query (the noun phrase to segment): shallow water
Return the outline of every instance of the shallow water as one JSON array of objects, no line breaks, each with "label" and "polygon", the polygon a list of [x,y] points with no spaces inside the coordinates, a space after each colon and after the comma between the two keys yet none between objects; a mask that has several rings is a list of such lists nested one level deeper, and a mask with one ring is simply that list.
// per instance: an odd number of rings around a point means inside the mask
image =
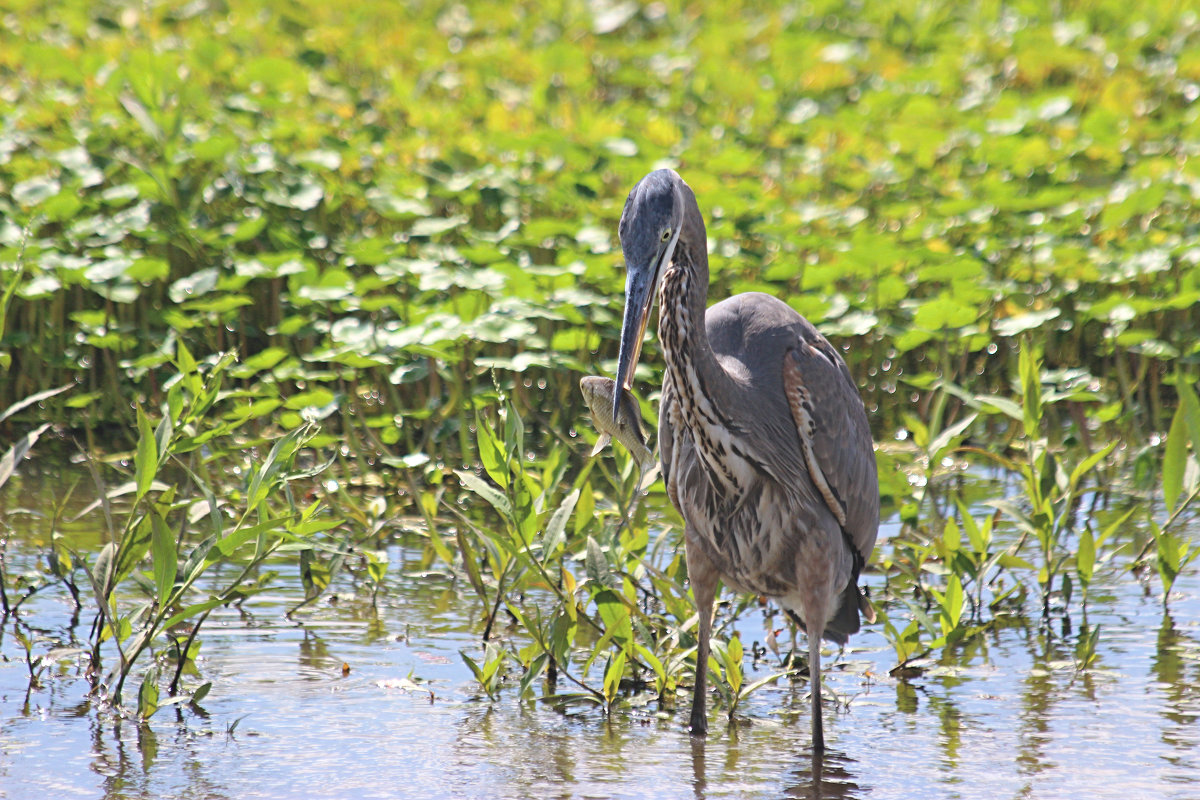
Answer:
[{"label": "shallow water", "polygon": [[[905,682],[887,676],[893,653],[878,630],[866,630],[832,663],[827,684],[839,697],[826,705],[827,756],[814,782],[805,682],[769,685],[744,701],[738,726],[729,729],[715,710],[706,742],[687,735],[684,710],[625,709],[607,720],[594,708],[563,713],[540,703],[519,703],[510,689],[495,702],[482,701],[458,652],[477,653],[479,608],[445,576],[419,574],[418,552],[398,544],[390,548],[389,588],[375,615],[366,600],[348,591],[289,622],[282,613],[304,593],[286,570],[276,592],[246,603],[246,614],[219,608],[203,628],[200,671],[214,685],[200,712],[167,707],[144,725],[98,710],[86,700],[87,682],[68,666],[27,695],[27,671],[9,619],[0,637],[0,798],[180,798],[567,797],[1082,798],[1200,798],[1200,580],[1193,570],[1180,578],[1166,619],[1156,596],[1124,572],[1094,586],[1088,622],[1102,625],[1097,669],[1077,675],[1071,661],[1080,625],[1066,635],[1027,623],[1003,629],[948,655],[923,675]],[[21,620],[42,634],[35,653],[69,637],[71,603],[63,591],[37,593],[22,607]],[[6,566],[12,576],[33,563],[40,522],[36,520],[9,541]],[[761,616],[748,611],[735,623],[746,643],[762,637]],[[9,494],[2,516],[17,521]],[[87,618],[75,632],[87,636]]]}]

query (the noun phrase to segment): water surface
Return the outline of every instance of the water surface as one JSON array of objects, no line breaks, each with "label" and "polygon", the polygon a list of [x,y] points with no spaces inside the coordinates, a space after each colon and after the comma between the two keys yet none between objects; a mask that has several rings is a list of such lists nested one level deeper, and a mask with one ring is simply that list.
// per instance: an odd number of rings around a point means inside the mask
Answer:
[{"label": "water surface", "polygon": [[[287,798],[292,797],[683,798],[1200,798],[1200,730],[1200,581],[1193,570],[1179,578],[1171,604],[1172,615],[1164,617],[1153,580],[1149,592],[1129,573],[1110,573],[1094,587],[1088,622],[1102,627],[1096,668],[1080,674],[1072,662],[1081,619],[1067,632],[1022,620],[947,654],[924,674],[906,681],[889,677],[893,653],[878,630],[867,629],[832,663],[827,684],[838,696],[826,706],[827,755],[814,782],[805,682],[771,684],[744,701],[737,725],[728,728],[715,708],[708,740],[692,739],[684,728],[686,709],[626,708],[607,719],[595,708],[561,712],[543,703],[519,702],[509,689],[495,703],[482,699],[458,652],[478,653],[480,607],[448,577],[421,571],[420,550],[401,541],[389,547],[389,584],[376,612],[347,585],[292,621],[283,612],[304,593],[288,569],[274,593],[253,598],[243,610],[218,609],[203,628],[200,672],[214,687],[198,711],[164,707],[144,726],[89,703],[86,682],[69,660],[51,671],[42,688],[27,692],[28,673],[9,618],[0,637],[0,798]],[[72,638],[72,605],[66,593],[56,588],[37,593],[22,606],[20,620],[38,634],[35,654]],[[38,564],[47,522],[17,509],[18,489],[9,488],[0,515],[14,527],[5,562],[11,576]],[[763,639],[764,619],[754,610],[735,622],[745,643]],[[90,618],[73,628],[77,638],[86,638]]]}]

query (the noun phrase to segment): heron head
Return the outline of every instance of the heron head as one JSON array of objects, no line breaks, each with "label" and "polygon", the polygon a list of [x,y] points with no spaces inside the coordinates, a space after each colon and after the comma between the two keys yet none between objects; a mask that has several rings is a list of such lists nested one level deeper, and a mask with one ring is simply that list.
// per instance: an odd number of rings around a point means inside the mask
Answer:
[{"label": "heron head", "polygon": [[635,185],[628,196],[619,225],[619,233],[627,270],[624,312],[617,372],[613,397],[614,419],[621,389],[631,389],[634,371],[638,360],[651,307],[663,273],[670,263],[683,227],[683,191],[687,186],[676,172],[669,169],[661,169],[650,173]]}]

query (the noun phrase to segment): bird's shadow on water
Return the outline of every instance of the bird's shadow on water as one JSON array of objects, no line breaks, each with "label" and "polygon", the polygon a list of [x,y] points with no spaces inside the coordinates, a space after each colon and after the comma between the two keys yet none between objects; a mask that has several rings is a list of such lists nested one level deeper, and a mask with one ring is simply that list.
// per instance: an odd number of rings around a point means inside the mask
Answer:
[{"label": "bird's shadow on water", "polygon": [[[859,787],[852,770],[856,760],[843,753],[828,749],[823,757],[811,752],[798,755],[794,767],[788,774],[782,794],[782,798],[802,798],[806,800],[856,800],[865,796],[866,792]],[[696,800],[704,800],[707,796],[706,761],[706,740],[702,737],[692,736],[691,747],[693,774],[693,794]]]}]

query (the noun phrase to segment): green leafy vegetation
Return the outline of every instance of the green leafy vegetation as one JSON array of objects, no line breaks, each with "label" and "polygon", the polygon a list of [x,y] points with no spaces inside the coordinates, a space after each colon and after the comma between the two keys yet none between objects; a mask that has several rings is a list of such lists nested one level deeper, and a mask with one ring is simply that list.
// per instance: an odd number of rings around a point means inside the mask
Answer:
[{"label": "green leafy vegetation", "polygon": [[[77,551],[54,529],[47,559],[51,579],[67,583],[78,613],[95,614],[88,649],[88,673],[96,696],[121,706],[126,682],[144,654],[149,654],[135,708],[146,718],[169,700],[160,700],[160,667],[171,667],[170,702],[201,698],[209,689],[207,682],[181,695],[183,670],[194,663],[200,627],[214,607],[239,603],[269,587],[276,573],[268,567],[280,554],[336,549],[320,535],[339,526],[320,500],[302,505],[289,487],[293,480],[310,479],[324,467],[298,469],[297,457],[313,434],[312,427],[300,427],[284,434],[235,438],[239,422],[215,423],[222,404],[221,380],[233,359],[227,356],[202,369],[181,343],[173,361],[180,371],[168,390],[162,416],[137,409],[137,444],[131,463],[89,464],[99,497],[78,516],[101,510],[106,523],[105,542],[95,553]],[[12,603],[2,594],[4,616],[16,612],[21,600]],[[90,592],[77,589],[78,572],[84,575]],[[5,455],[4,463],[20,460],[15,448]],[[12,470],[0,468],[0,485],[10,477]],[[26,448],[32,436],[27,434],[15,447]],[[35,584],[24,588],[30,593],[42,587]]]},{"label": "green leafy vegetation", "polygon": [[[731,720],[741,699],[765,682],[803,676],[803,664],[781,653],[780,673],[751,680],[740,626],[757,600],[744,597],[720,609],[711,663],[698,665],[678,519],[666,508],[661,481],[639,496],[637,466],[623,451],[588,461],[576,437],[591,437],[577,378],[612,369],[624,282],[615,227],[627,190],[653,165],[674,165],[693,186],[707,214],[715,298],[754,289],[782,296],[843,347],[875,427],[885,515],[899,524],[867,570],[898,675],[914,678],[928,655],[953,651],[1011,618],[1084,619],[1072,642],[1079,670],[1092,668],[1100,628],[1086,625],[1087,590],[1102,569],[1153,584],[1166,607],[1176,578],[1198,555],[1188,530],[1200,484],[1200,404],[1195,393],[1200,292],[1199,14],[1185,5],[1133,8],[1127,3],[812,3],[796,6],[589,3],[430,5],[206,2],[138,6],[70,1],[49,9],[23,0],[0,24],[0,402],[1,484],[35,446],[81,437],[108,538],[81,549],[55,527],[42,575],[0,575],[4,615],[18,615],[24,597],[60,581],[97,621],[84,649],[99,697],[132,707],[126,679],[139,679],[140,714],[208,689],[183,686],[207,612],[270,586],[273,570],[299,570],[309,605],[346,571],[373,605],[388,588],[387,539],[404,536],[478,601],[480,650],[461,654],[484,694],[617,709],[622,703],[672,705],[699,669],[711,669]],[[659,365],[645,358],[637,380],[653,428]],[[49,657],[17,626],[33,686]]]}]

